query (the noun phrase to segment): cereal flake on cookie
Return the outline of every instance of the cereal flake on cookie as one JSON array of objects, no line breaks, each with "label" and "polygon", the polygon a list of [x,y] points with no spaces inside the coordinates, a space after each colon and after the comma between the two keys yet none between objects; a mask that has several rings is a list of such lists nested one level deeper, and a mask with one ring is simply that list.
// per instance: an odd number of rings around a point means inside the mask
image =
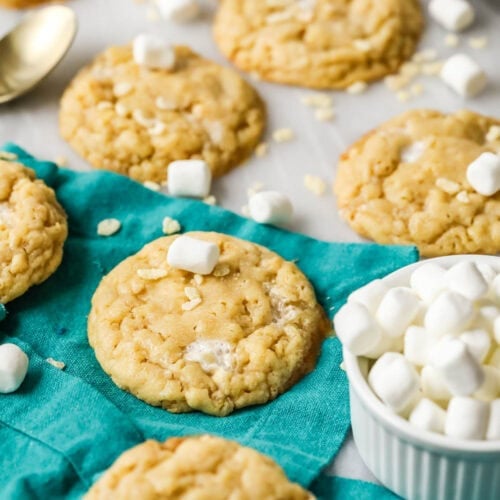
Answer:
[{"label": "cereal flake on cookie", "polygon": [[229,498],[250,498],[272,500],[314,500],[314,496],[295,483],[290,482],[281,468],[270,458],[250,448],[242,446],[235,442],[208,435],[172,438],[163,443],[149,440],[124,452],[106,472],[95,483],[84,498],[88,500],[137,498],[150,499],[167,498],[173,500],[184,498],[202,498],[214,500],[225,500]]},{"label": "cereal flake on cookie", "polygon": [[6,303],[21,295],[31,287],[44,281],[57,269],[62,259],[63,247],[68,231],[65,213],[57,201],[53,190],[41,180],[37,180],[33,171],[18,163],[0,160],[0,262],[1,266],[0,283],[0,303]]},{"label": "cereal flake on cookie", "polygon": [[500,121],[468,111],[461,111],[448,115],[432,110],[412,110],[387,121],[360,139],[341,156],[334,189],[341,215],[361,235],[385,244],[416,244],[423,256],[474,253],[498,253],[500,249],[500,192],[489,197],[476,192],[467,179],[467,170],[470,164],[485,152],[500,153],[500,144],[489,136],[491,130],[500,125]]},{"label": "cereal flake on cookie", "polygon": [[167,165],[176,160],[199,159],[207,162],[214,176],[221,176],[248,158],[259,143],[265,124],[265,107],[256,91],[235,72],[203,58],[184,46],[173,47],[175,54],[175,65],[173,69],[154,69],[137,64],[134,59],[132,45],[108,48],[78,74],[63,95],[60,111],[60,129],[62,135],[76,151],[97,168],[111,170],[131,177],[141,182],[152,181],[162,184],[167,178]]},{"label": "cereal flake on cookie", "polygon": [[[150,404],[175,412],[201,411],[213,415],[224,416],[239,408],[269,402],[288,389],[313,369],[323,340],[331,329],[325,314],[317,302],[312,286],[297,267],[264,247],[229,236],[216,233],[193,232],[188,237],[217,245],[220,251],[219,260],[212,272],[203,276],[167,265],[166,257],[171,245],[184,235],[161,238],[147,245],[138,253],[122,262],[103,279],[94,296],[88,326],[89,340],[101,365],[117,385]],[[138,269],[165,270],[156,280],[141,279],[137,274]]]},{"label": "cereal flake on cookie", "polygon": [[214,26],[215,39],[223,53],[240,69],[257,74],[266,80],[315,88],[346,88],[357,82],[366,82],[378,79],[395,72],[403,62],[410,58],[414,51],[423,29],[423,18],[419,0],[311,0],[307,1],[283,0],[278,2],[247,0],[221,0]]}]

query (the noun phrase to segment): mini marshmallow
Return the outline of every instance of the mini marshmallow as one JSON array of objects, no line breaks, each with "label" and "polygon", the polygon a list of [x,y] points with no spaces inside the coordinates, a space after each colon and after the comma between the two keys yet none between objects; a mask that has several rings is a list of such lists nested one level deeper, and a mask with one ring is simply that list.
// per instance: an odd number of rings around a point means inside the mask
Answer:
[{"label": "mini marshmallow", "polygon": [[464,332],[459,337],[465,344],[470,353],[481,363],[485,360],[488,354],[491,347],[491,339],[489,334],[486,330],[482,329],[477,329]]},{"label": "mini marshmallow", "polygon": [[377,279],[351,293],[348,298],[348,303],[354,302],[362,304],[374,315],[382,299],[389,289],[385,283],[381,279]]},{"label": "mini marshmallow", "polygon": [[497,272],[490,265],[482,263],[478,263],[477,266],[478,269],[487,283],[489,287],[491,287],[493,282],[497,275]]},{"label": "mini marshmallow", "polygon": [[370,371],[368,378],[369,384],[377,396],[388,406],[397,413],[404,412],[417,396],[419,391],[419,376],[412,364],[402,355],[398,353],[388,352],[382,355],[375,363]]},{"label": "mini marshmallow", "polygon": [[463,261],[451,267],[446,274],[446,278],[449,289],[458,293],[473,301],[481,298],[487,294],[489,288],[488,284],[481,273],[478,269],[475,263],[468,261]]},{"label": "mini marshmallow", "polygon": [[500,370],[500,347],[497,347],[493,352],[488,361],[488,364],[495,367]]},{"label": "mini marshmallow", "polygon": [[500,316],[499,316],[494,320],[493,327],[493,332],[495,340],[499,345],[500,343]]},{"label": "mini marshmallow", "polygon": [[468,166],[466,174],[467,180],[476,192],[484,196],[494,196],[500,189],[500,155],[489,152],[484,152]]},{"label": "mini marshmallow", "polygon": [[489,423],[487,428],[486,437],[487,440],[500,440],[500,399],[495,399],[497,400],[491,402],[490,406],[490,410]]},{"label": "mini marshmallow", "polygon": [[445,426],[445,434],[451,437],[462,439],[475,440],[479,440],[484,438],[486,433],[488,423],[489,411],[489,405],[485,402],[465,397],[455,397],[449,402]]},{"label": "mini marshmallow", "polygon": [[432,0],[429,4],[429,12],[433,19],[440,24],[447,30],[457,32],[463,30],[472,24],[475,14],[473,7],[466,0]]},{"label": "mini marshmallow", "polygon": [[166,69],[170,70],[174,67],[176,58],[174,49],[160,37],[149,34],[140,34],[133,40],[133,53],[134,61],[139,65],[154,69]]},{"label": "mini marshmallow", "polygon": [[427,365],[421,370],[421,385],[424,396],[435,401],[446,403],[451,399],[452,395],[439,372],[434,367]]},{"label": "mini marshmallow", "polygon": [[464,97],[472,97],[478,94],[486,87],[487,81],[487,76],[480,66],[471,58],[465,54],[455,54],[446,60],[441,70],[440,76],[443,81],[460,95]]},{"label": "mini marshmallow", "polygon": [[444,289],[446,285],[445,276],[447,271],[442,267],[434,263],[426,263],[421,265],[411,274],[410,281],[410,285],[424,302],[429,303]]},{"label": "mini marshmallow", "polygon": [[465,343],[459,339],[447,336],[440,341],[431,351],[430,355],[431,365],[437,369],[447,387],[454,396],[469,396],[479,389],[483,383],[485,378],[484,372],[480,364],[477,360],[469,351]]},{"label": "mini marshmallow", "polygon": [[200,198],[204,198],[208,196],[211,188],[212,173],[207,163],[202,160],[178,160],[169,164],[168,169],[168,186],[169,194],[176,196],[182,196]]},{"label": "mini marshmallow", "polygon": [[467,329],[474,316],[474,310],[472,301],[460,294],[450,291],[444,291],[431,303],[425,315],[424,321],[424,325],[427,331],[432,335],[436,337],[441,337],[447,334],[456,334]]},{"label": "mini marshmallow", "polygon": [[383,298],[376,312],[376,319],[386,334],[391,337],[398,337],[403,335],[406,329],[411,323],[418,313],[420,306],[420,301],[415,291],[410,288],[404,287],[397,287],[389,290]]},{"label": "mini marshmallow", "polygon": [[500,397],[500,370],[494,367],[490,366],[484,366],[483,369],[485,377],[484,376],[484,381],[480,388],[473,394],[473,397],[479,400],[489,402],[494,400],[498,397]]},{"label": "mini marshmallow", "polygon": [[220,252],[218,246],[211,242],[197,239],[184,235],[175,239],[168,249],[167,257],[167,261],[170,266],[174,268],[183,270],[202,275],[207,275],[211,273],[218,262],[220,256]]},{"label": "mini marshmallow", "polygon": [[409,361],[415,365],[420,366],[426,365],[428,363],[429,353],[429,337],[425,329],[425,328],[417,326],[411,326],[405,331],[404,342],[404,355]]},{"label": "mini marshmallow", "polygon": [[380,329],[369,312],[366,307],[361,304],[354,303],[348,303],[341,308],[334,318],[334,329],[338,337],[344,346],[353,354],[359,356],[364,356],[370,352],[380,341],[381,337]]},{"label": "mini marshmallow", "polygon": [[494,279],[492,283],[492,288],[494,296],[498,299],[500,299],[500,274],[494,278]]},{"label": "mini marshmallow", "polygon": [[248,209],[251,218],[257,222],[266,224],[281,225],[288,223],[291,219],[293,212],[293,207],[291,202],[287,196],[277,191],[260,191],[251,196],[248,203]]},{"label": "mini marshmallow", "polygon": [[201,9],[198,0],[156,0],[156,4],[160,15],[163,19],[179,23],[183,23],[191,21],[195,19],[200,15]]},{"label": "mini marshmallow", "polygon": [[419,428],[430,432],[443,433],[446,419],[446,411],[429,399],[423,398],[412,411],[409,418],[409,422],[413,425]]},{"label": "mini marshmallow", "polygon": [[477,325],[482,328],[489,332],[493,333],[495,319],[500,316],[500,308],[496,306],[493,302],[487,302],[479,308],[477,316]]},{"label": "mini marshmallow", "polygon": [[25,379],[28,370],[29,360],[27,355],[17,345],[8,343],[6,344],[0,345],[0,393],[11,393],[17,390]]}]

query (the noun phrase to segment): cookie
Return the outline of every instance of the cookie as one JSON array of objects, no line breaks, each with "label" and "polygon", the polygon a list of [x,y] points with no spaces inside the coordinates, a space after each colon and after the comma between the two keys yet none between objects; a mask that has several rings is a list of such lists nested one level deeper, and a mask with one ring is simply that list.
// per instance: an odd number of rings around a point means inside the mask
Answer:
[{"label": "cookie", "polygon": [[63,247],[68,231],[65,213],[57,201],[53,190],[42,181],[36,179],[33,171],[17,163],[0,160],[0,303],[6,303],[21,295],[31,287],[44,281],[57,269],[62,259]]},{"label": "cookie", "polygon": [[330,324],[317,301],[311,284],[295,265],[267,249],[252,243],[218,233],[193,232],[188,234],[192,237],[216,243],[221,251],[220,259],[212,274],[203,277],[169,267],[166,258],[169,247],[178,236],[162,238],[147,245],[138,253],[122,262],[103,279],[94,295],[88,323],[88,337],[100,364],[117,385],[150,404],[161,407],[175,413],[196,410],[222,417],[239,408],[268,402],[284,392],[314,368],[322,341],[330,330]]},{"label": "cookie", "polygon": [[240,499],[291,500],[313,500],[314,496],[298,485],[289,481],[281,468],[269,458],[250,448],[241,446],[235,442],[207,435],[179,438],[172,438],[163,443],[149,440],[123,453],[88,492],[84,500],[102,500],[112,498],[116,500],[129,499],[154,500],[161,498],[172,500],[181,499],[206,499],[215,500]]},{"label": "cookie", "polygon": [[203,159],[208,163],[214,176],[220,176],[239,164],[249,156],[259,142],[265,126],[265,111],[263,103],[254,89],[232,70],[218,65],[201,57],[185,46],[175,47],[177,64],[174,70],[154,70],[139,66],[134,61],[131,46],[109,48],[78,74],[63,95],[60,110],[60,132],[73,148],[96,168],[111,170],[129,176],[138,181],[154,181],[160,183],[166,181],[168,164],[174,160],[191,159]]},{"label": "cookie", "polygon": [[471,253],[496,253],[500,251],[500,193],[487,197],[476,193],[466,179],[467,166],[482,153],[488,151],[500,153],[500,139],[489,133],[492,126],[500,126],[500,121],[468,111],[462,111],[448,115],[432,110],[412,110],[386,122],[359,140],[341,156],[334,188],[341,216],[360,234],[381,243],[416,244],[423,256],[432,256]]},{"label": "cookie", "polygon": [[423,28],[423,19],[419,0],[278,0],[268,1],[242,0],[221,0],[214,27],[214,33],[217,44],[226,57],[242,70],[258,74],[261,78],[274,82],[326,89],[342,89],[356,82],[376,80],[397,70],[401,64],[413,54]]}]

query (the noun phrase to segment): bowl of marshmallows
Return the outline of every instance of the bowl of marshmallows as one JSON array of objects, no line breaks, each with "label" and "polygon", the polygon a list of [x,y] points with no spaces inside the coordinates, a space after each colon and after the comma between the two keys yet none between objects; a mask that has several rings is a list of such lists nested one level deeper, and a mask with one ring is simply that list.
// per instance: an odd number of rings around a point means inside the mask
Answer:
[{"label": "bowl of marshmallows", "polygon": [[384,485],[405,498],[418,499],[492,500],[500,498],[500,257],[470,255],[445,257],[427,260],[401,269],[381,280],[376,280],[351,294],[334,319],[335,332],[343,344],[345,367],[349,381],[352,424],[354,439],[363,460],[373,473]]}]

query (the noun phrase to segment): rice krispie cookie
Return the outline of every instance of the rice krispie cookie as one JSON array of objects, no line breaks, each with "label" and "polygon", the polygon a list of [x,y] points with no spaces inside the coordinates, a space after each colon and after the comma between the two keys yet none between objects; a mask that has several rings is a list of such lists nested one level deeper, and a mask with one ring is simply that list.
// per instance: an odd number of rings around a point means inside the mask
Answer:
[{"label": "rice krispie cookie", "polygon": [[175,413],[196,410],[223,417],[238,408],[266,403],[284,392],[314,368],[321,344],[331,327],[322,308],[318,305],[313,288],[307,279],[294,264],[261,246],[219,233],[193,232],[189,236],[216,243],[221,251],[219,261],[211,275],[201,276],[169,267],[166,257],[169,247],[178,236],[162,238],[147,245],[138,253],[122,262],[103,279],[93,298],[88,324],[88,337],[100,364],[117,385],[149,403]]},{"label": "rice krispie cookie", "polygon": [[423,256],[430,256],[469,253],[496,253],[500,251],[500,192],[492,196],[484,196],[476,192],[466,180],[467,166],[482,153],[488,151],[500,153],[500,121],[468,111],[462,111],[447,115],[431,110],[412,110],[386,122],[359,140],[341,156],[334,188],[341,214],[357,232],[380,243],[416,244]]},{"label": "rice krispie cookie", "polygon": [[218,500],[236,499],[245,500],[255,499],[270,500],[313,500],[314,496],[298,485],[289,481],[280,467],[269,458],[248,447],[244,447],[235,442],[207,435],[179,438],[172,438],[163,443],[149,440],[123,453],[87,493],[84,500],[103,500],[112,498],[116,500],[134,499],[149,500],[165,499]]},{"label": "rice krispie cookie", "polygon": [[68,233],[65,213],[57,201],[53,190],[42,181],[36,179],[33,171],[17,163],[0,160],[0,303],[6,303],[21,295],[32,286],[41,283],[54,273],[62,260],[63,246]]},{"label": "rice krispie cookie", "polygon": [[344,88],[358,81],[371,81],[396,71],[400,65],[413,54],[423,28],[423,19],[419,0],[270,0],[266,1],[244,0],[221,0],[214,27],[215,39],[223,53],[237,66],[243,70],[256,73],[265,80],[317,88]]},{"label": "rice krispie cookie", "polygon": [[168,164],[174,160],[189,159],[201,159],[206,160],[215,176],[220,176],[246,159],[259,142],[265,126],[265,111],[263,103],[254,89],[235,72],[203,58],[184,46],[176,46],[176,65],[173,70],[149,69],[135,63],[131,46],[109,48],[78,74],[63,95],[60,112],[60,129],[63,137],[86,159],[95,167],[110,170],[127,175],[139,181],[166,181]]}]

